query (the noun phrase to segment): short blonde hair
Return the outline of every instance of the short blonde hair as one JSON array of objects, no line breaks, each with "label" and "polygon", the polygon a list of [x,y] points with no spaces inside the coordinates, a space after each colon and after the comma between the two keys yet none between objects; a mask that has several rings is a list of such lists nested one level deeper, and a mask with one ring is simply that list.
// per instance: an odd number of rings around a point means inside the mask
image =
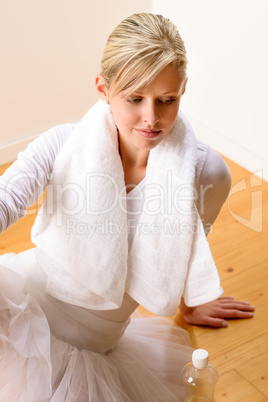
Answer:
[{"label": "short blonde hair", "polygon": [[113,86],[112,93],[117,94],[121,91],[128,89],[133,92],[139,88],[149,84],[165,67],[172,63],[177,67],[181,74],[182,78],[186,78],[187,58],[184,43],[175,25],[169,19],[162,16],[149,13],[139,13],[131,16],[122,21],[114,30],[108,38],[101,63],[101,73],[105,80],[106,88]]}]

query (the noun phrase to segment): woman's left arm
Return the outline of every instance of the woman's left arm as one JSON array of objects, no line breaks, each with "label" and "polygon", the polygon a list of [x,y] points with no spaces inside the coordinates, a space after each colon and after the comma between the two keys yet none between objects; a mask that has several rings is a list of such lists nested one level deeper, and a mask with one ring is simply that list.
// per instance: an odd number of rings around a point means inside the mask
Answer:
[{"label": "woman's left arm", "polygon": [[215,300],[198,306],[192,307],[188,307],[185,303],[182,297],[181,302],[179,308],[182,315],[185,321],[190,324],[197,325],[205,325],[215,327],[227,327],[228,323],[225,319],[240,318],[253,318],[253,312],[255,308],[251,306],[249,302],[243,302],[235,300],[232,296],[222,296]]},{"label": "woman's left arm", "polygon": [[[219,154],[214,151],[209,147],[201,143],[198,143],[197,187],[198,198],[197,201],[197,208],[203,223],[206,234],[208,234],[210,228],[220,211],[227,197],[231,187],[231,174],[226,164]],[[233,297],[222,296],[215,300],[204,304],[193,307],[188,307],[182,298],[179,308],[182,315],[187,323],[195,325],[206,325],[214,327],[225,327],[229,325],[226,319],[239,318],[249,318],[253,317],[254,307],[247,302],[236,301]]]}]

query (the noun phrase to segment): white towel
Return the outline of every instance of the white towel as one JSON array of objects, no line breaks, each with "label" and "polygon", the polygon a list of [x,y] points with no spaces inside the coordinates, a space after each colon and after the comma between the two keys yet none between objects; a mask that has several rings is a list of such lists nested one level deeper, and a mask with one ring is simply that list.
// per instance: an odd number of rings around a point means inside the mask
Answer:
[{"label": "white towel", "polygon": [[[98,309],[108,309],[120,307],[125,291],[146,308],[156,314],[169,316],[175,314],[180,298],[184,291],[189,304],[194,300],[204,300],[212,294],[218,295],[222,292],[216,267],[209,249],[199,216],[195,208],[194,199],[195,195],[194,186],[197,153],[196,148],[196,140],[191,127],[182,114],[178,116],[171,134],[150,152],[146,173],[146,185],[143,209],[131,249],[128,255],[126,196],[123,168],[118,150],[118,135],[109,106],[100,101],[89,110],[63,148],[56,159],[45,202],[38,215],[32,231],[32,240],[42,252],[49,257],[47,267],[48,278],[47,291],[59,299],[89,308]],[[199,279],[203,285],[204,293],[195,284],[196,270]],[[187,280],[197,291],[197,295],[193,296],[187,285]],[[204,296],[198,298],[198,292]],[[201,263],[199,268],[199,255]]]}]

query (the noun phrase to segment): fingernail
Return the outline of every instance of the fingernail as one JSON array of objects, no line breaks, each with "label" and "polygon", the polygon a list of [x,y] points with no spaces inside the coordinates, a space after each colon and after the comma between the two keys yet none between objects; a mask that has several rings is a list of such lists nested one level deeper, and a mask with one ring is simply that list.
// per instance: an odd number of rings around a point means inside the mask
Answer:
[{"label": "fingernail", "polygon": [[228,322],[224,321],[222,323],[222,327],[227,327],[228,326]]}]

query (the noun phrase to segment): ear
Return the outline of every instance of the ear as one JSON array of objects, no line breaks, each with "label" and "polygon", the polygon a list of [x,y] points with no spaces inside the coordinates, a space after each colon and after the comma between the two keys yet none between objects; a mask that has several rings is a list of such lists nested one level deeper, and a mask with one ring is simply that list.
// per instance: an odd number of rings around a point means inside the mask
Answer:
[{"label": "ear", "polygon": [[183,84],[182,96],[184,94],[186,90],[186,86],[188,81],[188,77],[187,76]]},{"label": "ear", "polygon": [[103,100],[107,99],[108,95],[108,91],[106,87],[104,77],[100,74],[99,73],[96,77],[95,81],[95,85],[98,92],[102,100]]}]

